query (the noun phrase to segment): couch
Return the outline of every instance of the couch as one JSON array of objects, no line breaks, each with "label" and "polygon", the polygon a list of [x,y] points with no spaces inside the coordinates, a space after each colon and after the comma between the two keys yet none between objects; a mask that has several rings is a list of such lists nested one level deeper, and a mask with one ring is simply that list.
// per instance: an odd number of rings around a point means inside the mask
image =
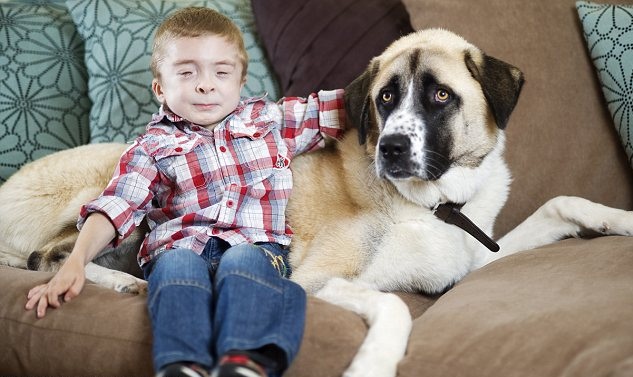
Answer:
[{"label": "couch", "polygon": [[[143,91],[146,69],[129,68],[147,57],[148,36],[164,13],[184,3],[214,6],[235,18],[245,33],[251,61],[247,94],[267,91],[271,96],[304,95],[315,89],[344,86],[393,39],[414,29],[442,27],[455,31],[491,55],[522,68],[527,82],[508,126],[506,156],[514,177],[508,202],[498,218],[494,234],[498,237],[512,229],[549,198],[559,195],[575,195],[618,208],[633,210],[633,180],[631,147],[632,89],[632,1],[618,8],[567,0],[472,0],[468,1],[426,0],[316,0],[301,2],[278,0],[186,1],[151,0],[82,2],[79,0],[24,3],[12,6],[0,1],[0,79],[0,112],[4,120],[0,130],[0,179],[4,180],[25,162],[55,151],[90,142],[130,140],[156,105]],[[633,376],[633,238],[613,236],[589,239],[567,239],[537,249],[520,252],[473,271],[444,294],[434,296],[412,293],[397,293],[408,305],[414,321],[406,355],[399,365],[398,376]],[[81,296],[40,320],[23,309],[28,288],[48,280],[53,274],[0,266],[0,376],[151,376],[151,338],[144,297],[119,293],[88,283]],[[305,335],[299,355],[285,375],[301,377],[342,375],[368,330],[360,316],[310,296]],[[34,52],[56,45],[57,40],[66,43],[59,65]],[[125,75],[106,69],[112,55],[121,58]],[[30,95],[38,100],[30,104],[7,98],[26,98]],[[50,21],[33,22],[29,16],[40,16]],[[44,33],[46,42],[36,42],[37,33]]]}]

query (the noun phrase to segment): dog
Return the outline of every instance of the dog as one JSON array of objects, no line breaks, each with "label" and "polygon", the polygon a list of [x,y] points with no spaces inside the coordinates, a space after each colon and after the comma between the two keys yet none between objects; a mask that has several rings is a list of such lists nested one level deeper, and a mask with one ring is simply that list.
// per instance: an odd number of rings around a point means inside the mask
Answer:
[{"label": "dog", "polygon": [[[344,376],[395,376],[397,365],[404,355],[412,322],[407,306],[391,291],[407,291],[434,294],[444,292],[473,270],[504,256],[590,231],[600,234],[633,235],[633,213],[607,207],[576,197],[553,198],[496,243],[491,237],[495,219],[507,199],[511,175],[503,157],[505,142],[504,132],[525,81],[520,69],[488,55],[459,36],[443,29],[429,29],[403,36],[370,62],[365,72],[346,88],[345,101],[351,127],[341,140],[323,149],[295,158],[291,165],[294,176],[294,190],[286,213],[294,232],[290,256],[293,278],[311,294],[360,314],[369,325],[368,334]],[[40,270],[56,270],[72,248],[77,234],[74,226],[80,206],[100,193],[126,145],[100,144],[59,152],[26,165],[0,187],[0,263]],[[123,244],[123,250],[106,250],[95,262],[109,268],[89,264],[86,278],[120,291],[136,293],[145,291],[145,281],[112,268],[134,270],[135,252],[143,236],[142,231]]]}]

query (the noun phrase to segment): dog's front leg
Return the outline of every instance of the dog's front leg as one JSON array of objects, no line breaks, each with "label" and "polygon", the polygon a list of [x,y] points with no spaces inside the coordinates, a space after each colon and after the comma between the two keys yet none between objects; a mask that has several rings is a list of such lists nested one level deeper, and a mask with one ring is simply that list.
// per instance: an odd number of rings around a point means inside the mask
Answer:
[{"label": "dog's front leg", "polygon": [[136,294],[147,294],[147,282],[143,280],[126,273],[100,266],[92,262],[87,264],[85,270],[86,274],[86,278],[104,287],[116,290],[117,292]]},{"label": "dog's front leg", "polygon": [[350,310],[362,316],[369,327],[367,335],[349,367],[342,376],[347,377],[389,377],[396,376],[398,363],[404,357],[412,325],[412,320],[407,305],[397,296],[391,293],[380,292],[358,282],[353,282],[340,278],[333,278],[327,282],[325,286],[317,292],[316,297]]},{"label": "dog's front leg", "polygon": [[633,211],[626,211],[605,206],[579,197],[559,196],[548,201],[523,222],[505,236],[499,240],[500,250],[499,254],[487,253],[493,259],[519,251],[537,248],[565,238],[574,237],[581,237],[585,235],[618,235],[633,236]]}]

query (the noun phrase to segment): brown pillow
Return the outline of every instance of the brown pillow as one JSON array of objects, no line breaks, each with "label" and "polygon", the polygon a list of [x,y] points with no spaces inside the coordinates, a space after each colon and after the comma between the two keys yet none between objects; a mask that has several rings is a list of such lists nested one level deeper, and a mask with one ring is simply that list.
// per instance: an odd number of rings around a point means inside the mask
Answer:
[{"label": "brown pillow", "polygon": [[258,33],[266,51],[269,60],[279,80],[281,92],[284,96],[303,96],[321,89],[330,89],[343,88],[364,71],[372,57],[378,55],[394,40],[413,31],[407,11],[400,0],[323,0],[301,1],[273,0],[251,0]]}]

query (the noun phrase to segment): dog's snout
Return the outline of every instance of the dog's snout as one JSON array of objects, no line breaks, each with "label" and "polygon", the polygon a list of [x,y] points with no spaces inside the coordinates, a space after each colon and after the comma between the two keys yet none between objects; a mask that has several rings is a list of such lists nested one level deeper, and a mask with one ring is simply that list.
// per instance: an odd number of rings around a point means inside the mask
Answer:
[{"label": "dog's snout", "polygon": [[396,161],[401,159],[401,158],[409,155],[411,150],[411,142],[409,138],[403,135],[399,134],[393,134],[382,137],[379,144],[379,152],[383,158],[389,161]]}]

